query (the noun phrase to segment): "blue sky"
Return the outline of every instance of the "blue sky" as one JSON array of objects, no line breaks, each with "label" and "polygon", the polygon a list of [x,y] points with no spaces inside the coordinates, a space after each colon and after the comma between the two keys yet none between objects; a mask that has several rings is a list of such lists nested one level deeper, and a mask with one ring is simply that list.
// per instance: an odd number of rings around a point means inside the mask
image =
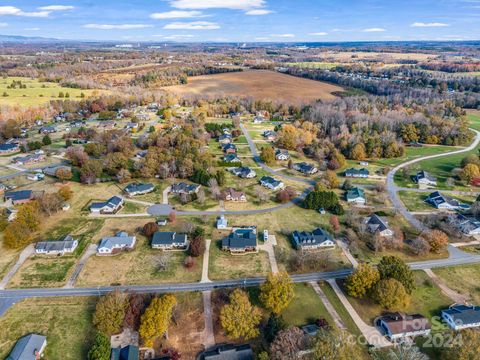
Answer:
[{"label": "blue sky", "polygon": [[480,0],[260,0],[62,0],[0,0],[0,34],[49,37],[67,39],[134,41],[184,41],[188,42],[211,41],[253,42],[258,41],[292,41],[296,42],[315,41],[428,40],[480,40]]}]

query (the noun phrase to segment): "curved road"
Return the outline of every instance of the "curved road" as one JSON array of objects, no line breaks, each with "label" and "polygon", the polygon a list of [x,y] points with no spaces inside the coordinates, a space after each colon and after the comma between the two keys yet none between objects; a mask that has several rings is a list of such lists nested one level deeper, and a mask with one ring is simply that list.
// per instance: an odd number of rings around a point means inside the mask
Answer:
[{"label": "curved road", "polygon": [[473,142],[468,147],[450,152],[417,158],[398,165],[389,172],[387,176],[387,189],[394,208],[396,208],[411,225],[421,232],[427,229],[422,223],[409,212],[399,197],[397,192],[401,189],[395,184],[394,178],[396,173],[400,170],[415,163],[425,160],[444,157],[467,152],[474,150],[480,144],[480,132],[470,128],[476,134]]}]

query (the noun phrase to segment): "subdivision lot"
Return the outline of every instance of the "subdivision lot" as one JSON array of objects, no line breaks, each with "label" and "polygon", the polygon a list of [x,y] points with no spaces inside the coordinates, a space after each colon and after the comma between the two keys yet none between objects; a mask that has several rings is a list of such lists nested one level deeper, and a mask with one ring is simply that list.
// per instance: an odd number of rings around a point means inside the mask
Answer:
[{"label": "subdivision lot", "polygon": [[480,304],[480,266],[476,265],[467,265],[465,266],[460,266],[444,268],[441,268],[433,270],[447,285],[450,288],[462,294],[468,295],[472,301],[473,304]]}]

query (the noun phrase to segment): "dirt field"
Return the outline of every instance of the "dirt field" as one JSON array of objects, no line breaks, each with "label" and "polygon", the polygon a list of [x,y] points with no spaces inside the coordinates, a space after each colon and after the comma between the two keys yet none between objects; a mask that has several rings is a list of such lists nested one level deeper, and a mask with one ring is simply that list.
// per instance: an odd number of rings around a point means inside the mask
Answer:
[{"label": "dirt field", "polygon": [[250,71],[193,77],[189,78],[189,85],[172,86],[165,89],[181,96],[207,96],[216,97],[223,96],[246,97],[252,97],[260,99],[268,99],[291,103],[307,103],[318,99],[325,100],[331,100],[336,97],[331,93],[344,91],[344,89],[338,86],[322,82],[299,78],[270,71],[258,70],[260,71]]}]

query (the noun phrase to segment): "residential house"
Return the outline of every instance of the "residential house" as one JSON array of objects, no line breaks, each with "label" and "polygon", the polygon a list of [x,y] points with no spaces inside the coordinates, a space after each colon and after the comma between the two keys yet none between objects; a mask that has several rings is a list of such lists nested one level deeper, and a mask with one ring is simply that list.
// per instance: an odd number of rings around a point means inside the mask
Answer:
[{"label": "residential house", "polygon": [[18,210],[16,209],[10,208],[6,208],[7,221],[10,222],[11,222],[16,219],[18,212]]},{"label": "residential house", "polygon": [[369,176],[369,171],[366,169],[359,169],[352,168],[345,170],[344,175],[345,177],[360,178],[368,178]]},{"label": "residential house", "polygon": [[305,175],[312,175],[318,172],[318,170],[314,165],[303,162],[299,163],[297,163],[293,165],[293,169],[298,171],[304,174]]},{"label": "residential house", "polygon": [[461,203],[457,200],[450,197],[446,195],[441,194],[439,191],[435,191],[428,196],[425,201],[426,202],[431,205],[438,209],[445,210],[465,210],[469,209],[469,206]]},{"label": "residential house", "polygon": [[45,134],[49,134],[57,132],[57,131],[56,127],[52,126],[44,126],[46,127],[42,127],[39,129],[39,133]]},{"label": "residential house", "polygon": [[45,160],[45,156],[42,154],[28,154],[30,155],[15,157],[12,159],[12,163],[15,163],[21,165],[25,165],[39,162]]},{"label": "residential house", "polygon": [[110,255],[126,250],[132,250],[136,243],[136,236],[130,236],[125,232],[118,232],[115,236],[102,238],[99,245],[97,249],[97,255]]},{"label": "residential house", "polygon": [[236,154],[237,152],[237,148],[234,144],[228,143],[226,144],[222,144],[222,146],[221,147],[223,152],[227,154]]},{"label": "residential house", "polygon": [[257,251],[257,235],[255,227],[248,227],[244,228],[234,228],[230,234],[222,239],[222,250],[226,251],[230,251],[230,253],[243,253]]},{"label": "residential house", "polygon": [[275,156],[276,160],[281,161],[285,161],[289,159],[290,158],[288,150],[275,149]]},{"label": "residential house", "polygon": [[151,245],[153,249],[170,250],[178,250],[176,249],[187,250],[189,242],[186,234],[179,234],[175,232],[155,232],[152,238]]},{"label": "residential house", "polygon": [[442,319],[447,323],[449,327],[455,330],[460,330],[468,328],[480,327],[480,307],[478,306],[455,304],[446,309],[442,310],[441,315]]},{"label": "residential house", "polygon": [[34,199],[34,195],[32,190],[21,190],[19,191],[12,191],[6,192],[4,196],[6,202],[7,201],[11,201],[13,205],[17,205],[26,203]]},{"label": "residential house", "polygon": [[175,194],[185,194],[189,195],[198,192],[201,186],[202,185],[192,184],[187,184],[182,182],[180,183],[176,183],[171,186],[171,190],[170,191]]},{"label": "residential house", "polygon": [[227,154],[223,157],[223,161],[229,163],[240,163],[241,161],[239,157],[234,153],[230,153],[232,154]]},{"label": "residential house", "polygon": [[428,321],[429,320],[422,315],[418,314],[409,315],[397,312],[395,313],[387,314],[376,319],[375,323],[384,333],[387,338],[393,341],[399,340],[408,337],[424,336],[429,334],[431,330],[431,326]]},{"label": "residential house", "polygon": [[478,235],[480,234],[480,221],[473,216],[467,216],[459,213],[455,213],[448,217],[447,221],[454,227],[459,231],[465,235],[469,236]]},{"label": "residential house", "polygon": [[276,141],[278,136],[276,132],[275,131],[267,130],[262,133],[263,137],[268,141]]},{"label": "residential house", "polygon": [[119,196],[114,196],[105,202],[97,202],[93,203],[90,205],[90,209],[91,213],[98,214],[114,214],[119,211],[122,207],[124,203],[124,201],[123,197]]},{"label": "residential house", "polygon": [[43,169],[43,173],[49,176],[56,177],[57,171],[60,170],[72,171],[72,168],[69,166],[62,165],[58,165],[56,166],[52,166],[44,168]]},{"label": "residential house", "polygon": [[232,143],[232,135],[228,134],[223,134],[218,137],[218,142],[221,144],[227,144]]},{"label": "residential house", "polygon": [[148,152],[148,150],[141,150],[136,153],[135,157],[141,159],[141,158],[145,158]]},{"label": "residential house", "polygon": [[139,358],[139,349],[137,346],[133,345],[129,345],[122,348],[115,348],[111,350],[110,360],[138,360]]},{"label": "residential house", "polygon": [[283,182],[274,179],[274,178],[267,176],[265,176],[260,179],[260,184],[265,187],[271,190],[275,190],[274,191],[282,189],[285,186]]},{"label": "residential house", "polygon": [[125,125],[125,129],[129,130],[133,132],[137,131],[139,127],[139,124],[134,122],[129,122]]},{"label": "residential house", "polygon": [[416,176],[415,177],[415,181],[421,186],[427,187],[432,186],[430,187],[435,187],[437,186],[437,182],[436,178],[432,176],[427,172],[423,170],[419,171],[418,171]]},{"label": "residential house", "polygon": [[212,349],[203,352],[197,356],[197,360],[254,360],[254,356],[252,348],[249,344],[241,345],[224,344],[216,346]]},{"label": "residential house", "polygon": [[367,229],[372,233],[378,233],[380,236],[385,237],[389,237],[394,235],[394,232],[389,228],[388,223],[387,221],[383,219],[379,216],[375,214],[373,214],[364,219],[364,225],[365,223]]},{"label": "residential house", "polygon": [[78,246],[78,241],[73,239],[73,236],[67,235],[62,240],[58,241],[48,241],[38,242],[35,246],[35,251],[37,254],[56,255],[63,255],[66,253],[73,253]]},{"label": "residential house", "polygon": [[223,191],[223,197],[225,201],[244,202],[248,201],[247,200],[245,193],[241,191],[237,191],[232,188],[229,188]]},{"label": "residential house", "polygon": [[335,243],[330,234],[321,228],[317,228],[312,232],[300,231],[294,231],[292,234],[294,245],[297,249],[307,250],[311,250],[327,248],[331,248],[335,247]]},{"label": "residential house", "polygon": [[42,358],[44,352],[47,344],[46,336],[35,334],[29,334],[19,339],[10,353],[6,358],[6,360],[37,360]]},{"label": "residential house", "polygon": [[260,115],[259,116],[255,116],[253,120],[253,123],[256,124],[261,124],[266,121],[266,118]]},{"label": "residential house", "polygon": [[256,177],[256,172],[248,167],[237,167],[235,168],[231,168],[229,171],[233,174],[237,176],[242,178],[246,178],[250,179]]},{"label": "residential house", "polygon": [[127,195],[131,196],[142,195],[152,192],[155,190],[155,186],[153,184],[149,183],[132,183],[125,187],[124,191]]},{"label": "residential house", "polygon": [[217,218],[216,227],[218,229],[226,229],[228,226],[228,222],[224,215],[221,215],[221,216]]},{"label": "residential house", "polygon": [[18,152],[19,151],[19,147],[18,144],[12,144],[2,143],[4,144],[0,144],[0,154],[5,154]]},{"label": "residential house", "polygon": [[31,181],[40,181],[44,179],[45,177],[46,176],[42,173],[35,172],[37,173],[32,173],[27,175],[27,179]]},{"label": "residential house", "polygon": [[347,191],[346,196],[346,201],[349,203],[354,203],[359,205],[363,205],[366,203],[366,199],[364,190],[360,188],[356,187],[353,188]]},{"label": "residential house", "polygon": [[107,120],[109,121],[101,121],[98,125],[97,127],[102,128],[105,130],[111,130],[115,128],[116,124],[116,122],[112,120]]}]

